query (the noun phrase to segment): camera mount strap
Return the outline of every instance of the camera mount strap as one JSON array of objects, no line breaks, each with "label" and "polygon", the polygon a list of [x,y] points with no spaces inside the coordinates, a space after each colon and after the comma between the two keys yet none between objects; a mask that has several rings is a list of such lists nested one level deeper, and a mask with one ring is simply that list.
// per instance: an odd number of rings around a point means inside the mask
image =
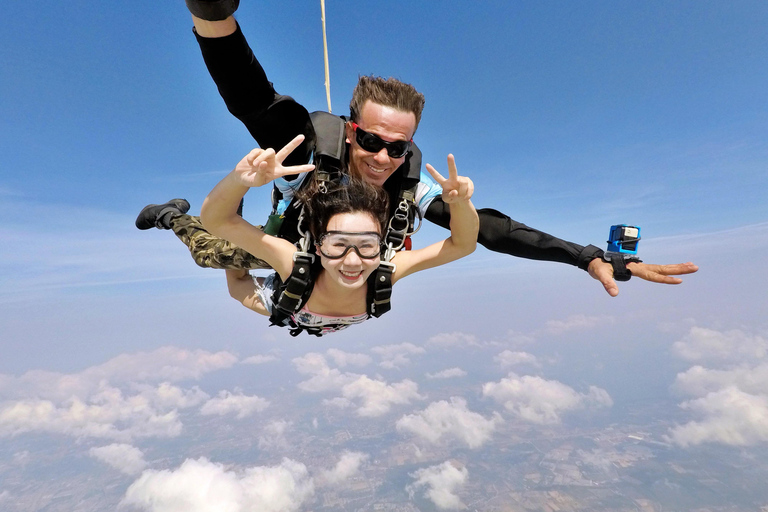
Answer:
[{"label": "camera mount strap", "polygon": [[642,260],[635,256],[611,252],[605,252],[603,257],[606,261],[611,263],[613,267],[613,278],[617,281],[629,281],[632,276],[631,270],[627,268],[627,262],[642,262]]}]

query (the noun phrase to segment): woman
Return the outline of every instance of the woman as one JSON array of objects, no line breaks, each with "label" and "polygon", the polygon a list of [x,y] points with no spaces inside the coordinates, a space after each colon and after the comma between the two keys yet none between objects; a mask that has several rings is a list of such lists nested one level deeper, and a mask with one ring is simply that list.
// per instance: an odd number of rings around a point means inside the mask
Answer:
[{"label": "woman", "polygon": [[[386,193],[380,188],[352,179],[347,186],[324,193],[305,193],[303,198],[319,263],[312,292],[300,312],[290,318],[298,327],[308,327],[325,334],[367,319],[368,276],[378,267],[388,209]],[[282,162],[304,139],[299,136],[277,153],[272,149],[255,149],[240,161],[234,170],[215,187],[205,200],[201,212],[202,223],[210,233],[227,240],[270,264],[277,275],[253,280],[247,271],[227,270],[227,280],[230,294],[245,306],[263,315],[271,315],[274,307],[271,298],[276,277],[284,282],[292,272],[297,247],[289,241],[269,235],[245,220],[236,213],[241,200],[249,188],[262,186],[279,177],[311,170],[313,165],[283,167]],[[449,177],[444,179],[429,163],[426,168],[443,189],[443,198],[451,210],[451,237],[422,249],[397,253],[392,260],[395,266],[392,284],[412,273],[456,260],[473,252],[476,246],[479,223],[477,214],[470,200],[474,186],[469,178],[458,176],[453,155],[448,155]]]}]

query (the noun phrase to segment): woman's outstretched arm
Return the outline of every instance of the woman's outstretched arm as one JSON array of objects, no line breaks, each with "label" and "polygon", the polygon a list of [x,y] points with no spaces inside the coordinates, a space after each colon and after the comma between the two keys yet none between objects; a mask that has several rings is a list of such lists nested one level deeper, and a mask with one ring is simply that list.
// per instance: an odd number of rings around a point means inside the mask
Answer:
[{"label": "woman's outstretched arm", "polygon": [[290,242],[267,234],[249,223],[237,214],[237,209],[242,198],[250,188],[262,186],[281,176],[313,170],[314,165],[304,165],[283,167],[282,163],[286,156],[303,141],[303,135],[299,135],[277,153],[272,149],[254,149],[240,161],[232,172],[216,185],[206,198],[201,209],[201,220],[205,228],[211,233],[244,249],[253,255],[268,262],[284,280],[289,275],[292,267],[292,256],[296,249]]},{"label": "woman's outstretched arm", "polygon": [[395,256],[393,260],[396,265],[393,282],[415,272],[445,264],[470,254],[476,249],[479,226],[478,215],[471,201],[474,188],[472,180],[464,176],[459,176],[453,154],[447,157],[449,176],[445,179],[430,163],[426,166],[431,175],[443,188],[442,200],[450,207],[450,224],[451,234],[449,238],[422,249],[411,251],[402,251]]}]

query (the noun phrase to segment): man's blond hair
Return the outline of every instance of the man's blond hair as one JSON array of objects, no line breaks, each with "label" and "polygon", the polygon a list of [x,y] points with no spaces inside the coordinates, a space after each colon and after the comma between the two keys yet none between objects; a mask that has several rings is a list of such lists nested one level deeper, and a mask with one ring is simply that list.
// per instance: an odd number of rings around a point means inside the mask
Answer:
[{"label": "man's blond hair", "polygon": [[391,77],[386,79],[372,75],[370,76],[361,76],[354,90],[350,104],[350,117],[352,121],[359,122],[363,106],[367,101],[396,109],[403,112],[412,112],[415,116],[416,122],[414,131],[418,127],[425,102],[424,95],[420,93],[411,85]]}]

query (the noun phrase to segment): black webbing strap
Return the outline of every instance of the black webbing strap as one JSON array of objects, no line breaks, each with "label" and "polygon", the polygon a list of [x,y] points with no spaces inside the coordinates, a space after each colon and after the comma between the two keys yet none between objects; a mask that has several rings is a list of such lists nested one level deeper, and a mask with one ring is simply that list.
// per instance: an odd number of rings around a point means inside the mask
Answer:
[{"label": "black webbing strap", "polygon": [[338,182],[343,173],[344,157],[346,149],[345,120],[328,112],[319,111],[309,114],[316,134],[316,138],[313,156],[315,167],[313,174],[314,180],[319,183],[318,190],[322,192],[326,191],[329,183]]},{"label": "black webbing strap", "polygon": [[367,294],[368,312],[369,315],[377,318],[387,312],[391,309],[392,275],[395,269],[395,265],[386,261],[382,261],[377,269],[371,275],[368,280],[368,290]]},{"label": "black webbing strap", "polygon": [[630,280],[632,276],[631,270],[627,268],[627,262],[643,262],[635,256],[634,256],[611,252],[606,252],[603,257],[606,261],[610,262],[613,267],[613,277],[615,281],[625,282]]},{"label": "black webbing strap", "polygon": [[294,265],[291,274],[281,286],[275,291],[280,293],[277,297],[273,297],[274,306],[272,315],[270,317],[272,324],[281,325],[285,325],[285,320],[290,319],[291,315],[299,311],[310,295],[313,287],[312,268],[311,268],[314,261],[314,255],[303,252],[296,252],[294,255]]},{"label": "black webbing strap", "polygon": [[[398,204],[389,222],[384,242],[386,246],[379,266],[368,279],[368,314],[377,318],[391,310],[392,276],[397,266],[390,262],[397,250],[404,248],[407,237],[414,233],[415,216],[419,215],[419,223],[421,219],[416,200],[419,181],[419,169],[409,166],[409,171],[403,179],[398,197]],[[417,154],[416,163],[420,166],[421,152],[413,145],[413,150]],[[415,154],[411,154],[412,159]]]},{"label": "black webbing strap", "polygon": [[613,267],[613,277],[615,281],[629,281],[632,276],[631,270],[626,267],[626,263],[623,258],[619,257],[614,257],[609,260]]}]

